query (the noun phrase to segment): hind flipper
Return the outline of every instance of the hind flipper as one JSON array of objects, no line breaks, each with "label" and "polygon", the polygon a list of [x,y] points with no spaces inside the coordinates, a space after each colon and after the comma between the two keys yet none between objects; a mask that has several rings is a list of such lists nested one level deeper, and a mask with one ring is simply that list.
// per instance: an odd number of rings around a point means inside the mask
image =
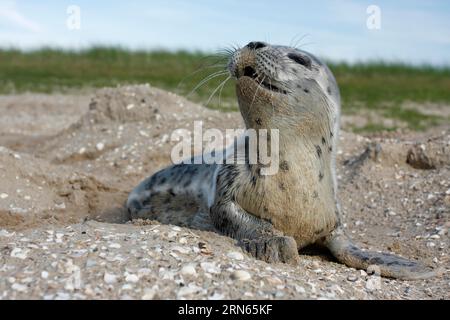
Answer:
[{"label": "hind flipper", "polygon": [[325,239],[324,243],[338,260],[346,265],[354,268],[367,270],[370,268],[373,270],[378,270],[380,275],[385,277],[408,280],[428,279],[439,275],[444,271],[441,269],[434,269],[419,262],[410,260],[388,253],[380,253],[372,251],[365,251],[353,244],[349,238],[340,227],[334,231]]},{"label": "hind flipper", "polygon": [[201,223],[199,218],[205,216],[198,213],[205,212],[209,212],[208,203],[212,190],[214,190],[214,176],[217,165],[198,164],[179,164],[164,169],[158,172],[141,182],[130,194],[126,205],[131,219],[147,219],[156,220],[162,223],[179,225],[186,227]]}]

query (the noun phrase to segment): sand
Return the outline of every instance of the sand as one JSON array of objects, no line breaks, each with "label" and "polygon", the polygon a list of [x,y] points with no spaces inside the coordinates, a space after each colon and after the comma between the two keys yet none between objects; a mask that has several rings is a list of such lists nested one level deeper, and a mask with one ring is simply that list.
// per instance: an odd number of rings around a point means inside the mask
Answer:
[{"label": "sand", "polygon": [[[138,182],[170,163],[170,151],[175,143],[169,139],[175,129],[192,129],[195,121],[203,121],[204,128],[241,128],[243,124],[239,113],[223,113],[204,108],[174,94],[146,85],[115,88],[107,88],[91,93],[65,95],[27,94],[0,96],[0,299],[155,299],[178,298],[213,299],[450,299],[449,247],[450,209],[450,125],[433,128],[425,132],[402,131],[378,134],[366,137],[342,131],[338,151],[338,178],[345,225],[353,239],[367,248],[388,251],[444,268],[448,271],[436,279],[417,281],[401,281],[381,278],[338,264],[326,253],[311,249],[302,251],[299,265],[269,264],[255,260],[237,247],[234,240],[212,232],[194,230],[144,221],[130,223],[124,205],[128,193]],[[352,118],[344,118],[342,123],[351,124]]]}]

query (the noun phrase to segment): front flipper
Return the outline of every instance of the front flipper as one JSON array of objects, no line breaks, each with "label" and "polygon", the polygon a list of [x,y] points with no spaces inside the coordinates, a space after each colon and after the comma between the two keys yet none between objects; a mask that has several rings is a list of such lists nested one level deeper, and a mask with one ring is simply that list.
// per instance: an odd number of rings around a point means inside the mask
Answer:
[{"label": "front flipper", "polygon": [[293,263],[297,261],[298,257],[298,253],[296,241],[291,237],[286,236],[281,232],[275,229],[270,222],[261,219],[247,212],[225,195],[216,203],[211,208],[211,218],[216,229],[226,235],[238,240],[238,244],[256,258],[268,262],[276,262]]},{"label": "front flipper", "polygon": [[297,263],[299,258],[298,253],[296,241],[292,237],[284,236],[273,236],[271,237],[268,236],[251,240],[247,239],[240,241],[241,246],[253,256],[258,259],[271,263],[276,262],[280,262],[293,264]]},{"label": "front flipper", "polygon": [[379,270],[380,275],[385,277],[408,280],[428,279],[442,274],[442,269],[434,269],[418,262],[410,260],[388,253],[380,253],[372,251],[365,251],[353,244],[349,238],[340,227],[334,231],[325,239],[324,243],[338,260],[348,266],[360,269],[369,269],[369,267],[376,266]]}]

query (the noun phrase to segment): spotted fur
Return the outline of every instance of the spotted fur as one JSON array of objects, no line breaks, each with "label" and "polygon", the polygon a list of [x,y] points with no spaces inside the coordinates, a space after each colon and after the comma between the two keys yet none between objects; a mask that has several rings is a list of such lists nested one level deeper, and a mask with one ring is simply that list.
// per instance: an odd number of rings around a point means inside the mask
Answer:
[{"label": "spotted fur", "polygon": [[[283,46],[274,46],[261,42],[252,42],[236,52],[229,59],[228,70],[236,80],[236,89],[240,110],[247,128],[279,130],[280,169],[276,175],[261,175],[261,165],[250,164],[245,148],[236,148],[243,153],[231,154],[228,149],[224,151],[225,156],[245,160],[240,164],[225,164],[203,165],[180,164],[164,169],[145,180],[131,192],[127,204],[131,218],[143,218],[156,219],[164,222],[205,229],[214,229],[237,240],[239,244],[255,257],[270,262],[278,261],[295,263],[298,258],[297,250],[313,243],[325,245],[339,261],[356,268],[367,268],[373,264],[379,266],[383,276],[411,279],[427,277],[436,273],[419,263],[392,255],[364,251],[353,244],[342,230],[335,169],[336,147],[339,130],[340,100],[339,89],[331,71],[318,59],[305,51]],[[232,147],[246,145],[246,138],[237,141]]]}]

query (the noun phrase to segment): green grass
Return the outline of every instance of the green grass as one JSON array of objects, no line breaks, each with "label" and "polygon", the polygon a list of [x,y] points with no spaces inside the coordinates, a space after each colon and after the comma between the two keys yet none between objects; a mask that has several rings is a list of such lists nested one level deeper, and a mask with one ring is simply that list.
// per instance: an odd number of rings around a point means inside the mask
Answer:
[{"label": "green grass", "polygon": [[424,102],[439,102],[450,103],[450,68],[444,68],[440,69],[429,66],[411,66],[403,64],[389,64],[381,62],[372,62],[374,63],[350,65],[344,64],[330,64],[330,67],[336,77],[340,87],[343,102],[343,106],[347,108],[357,108],[358,102],[362,102],[367,108],[377,108],[380,104],[387,103],[398,105],[405,101]]},{"label": "green grass", "polygon": [[[133,51],[112,47],[95,47],[80,51],[65,51],[48,48],[27,52],[11,49],[0,49],[0,94],[27,92],[57,92],[87,88],[142,83],[146,83],[172,91],[185,96],[205,77],[220,68],[200,68],[217,63],[218,59],[201,52]],[[330,62],[328,64],[335,75],[340,87],[344,112],[359,112],[363,109],[377,110],[385,116],[405,121],[411,128],[419,129],[436,123],[435,119],[424,115],[417,111],[403,110],[400,105],[406,101],[421,102],[436,102],[450,104],[450,69],[427,66],[414,67],[409,65],[378,62],[351,65],[342,63],[338,64]],[[225,111],[237,109],[233,83],[229,81],[222,91],[220,106],[217,94],[208,107]],[[205,103],[212,92],[227,76],[222,76],[211,81],[189,97],[192,100]]]}]

